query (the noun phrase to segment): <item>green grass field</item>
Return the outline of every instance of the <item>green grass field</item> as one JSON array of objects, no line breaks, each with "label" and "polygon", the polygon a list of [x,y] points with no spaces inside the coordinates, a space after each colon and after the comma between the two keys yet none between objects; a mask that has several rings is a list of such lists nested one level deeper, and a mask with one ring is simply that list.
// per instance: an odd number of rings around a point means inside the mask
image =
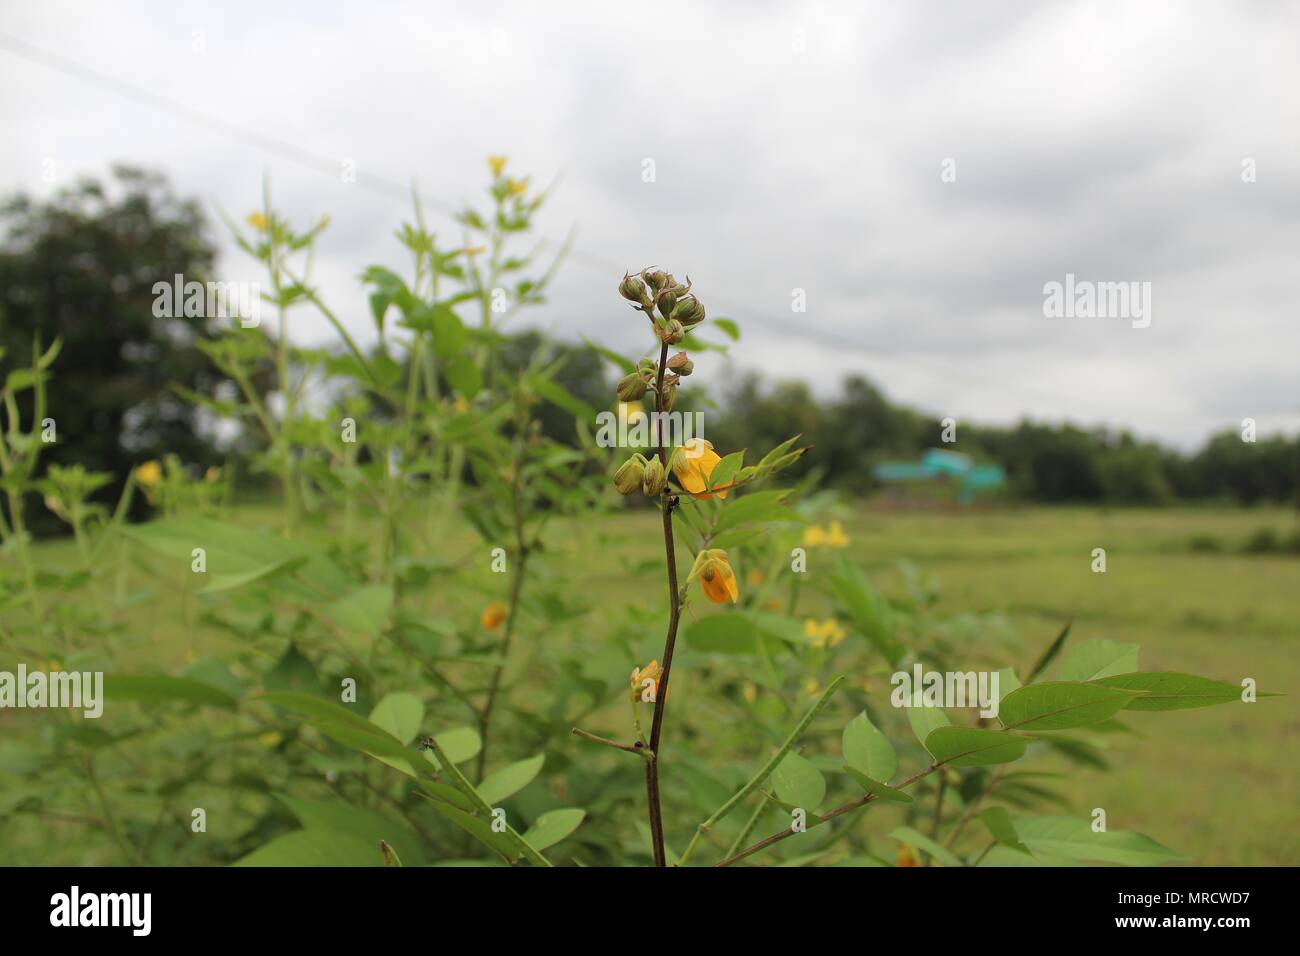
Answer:
[{"label": "green grass field", "polygon": [[[940,610],[998,612],[1011,624],[1022,645],[1022,671],[1068,620],[1074,622],[1073,639],[1104,638],[1141,644],[1141,669],[1184,671],[1236,682],[1253,676],[1262,690],[1287,694],[1249,706],[1145,715],[1136,735],[1111,735],[1109,772],[1067,768],[1073,777],[1065,788],[1076,810],[1105,807],[1110,828],[1141,831],[1207,865],[1300,864],[1300,834],[1295,825],[1300,796],[1300,723],[1294,690],[1300,685],[1300,555],[1249,555],[1240,550],[1252,534],[1265,526],[1289,536],[1297,520],[1288,510],[1102,510],[1033,508],[964,513],[886,512],[863,506],[844,514],[853,556],[884,593],[901,594],[906,586],[897,562],[907,558],[941,585]],[[615,560],[657,556],[656,516],[642,510],[583,527],[553,526],[547,543],[584,569],[592,600],[610,605],[652,600]],[[172,670],[200,653],[223,653],[225,637],[186,624],[194,619],[191,597],[132,568],[127,590],[153,585],[133,614],[133,665]],[[40,564],[54,567],[72,556],[71,542],[52,542],[38,547]],[[475,547],[472,534],[465,528],[440,544],[452,558]],[[247,527],[265,524],[262,506],[246,506],[236,518]],[[1091,572],[1092,549],[1107,549],[1107,573]],[[479,606],[481,594],[459,596],[467,607]],[[611,556],[606,541],[619,540],[622,554]],[[1219,542],[1220,550],[1206,549],[1206,538]]]}]

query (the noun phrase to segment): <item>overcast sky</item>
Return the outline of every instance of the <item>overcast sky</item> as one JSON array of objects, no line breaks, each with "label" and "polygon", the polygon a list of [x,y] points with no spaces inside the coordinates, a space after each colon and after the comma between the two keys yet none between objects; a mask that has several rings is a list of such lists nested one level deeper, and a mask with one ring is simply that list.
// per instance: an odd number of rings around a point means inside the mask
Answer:
[{"label": "overcast sky", "polygon": [[[634,3],[81,3],[0,1],[0,190],[39,193],[122,160],[166,171],[179,191],[241,217],[259,205],[264,172],[278,207],[300,221],[330,214],[315,274],[327,298],[360,338],[375,335],[357,273],[376,261],[410,271],[392,232],[411,213],[383,184],[417,182],[447,245],[459,238],[445,210],[481,197],[487,153],[508,153],[511,171],[561,183],[539,225],[557,239],[576,224],[578,249],[530,324],[630,350],[644,343],[645,325],[615,294],[622,269],[654,264],[689,275],[711,314],[735,317],[745,332],[732,363],[808,381],[823,395],[853,371],[871,376],[892,398],[940,416],[991,423],[1021,418],[1121,426],[1183,448],[1251,416],[1264,432],[1300,429],[1300,2],[1258,2]],[[1072,273],[1081,281],[1151,283],[1150,327],[1123,318],[1045,317],[1043,287]],[[255,280],[257,270],[222,236],[222,278]],[[329,326],[302,310],[292,335],[299,341],[328,342]],[[342,160],[354,160],[358,182],[342,182]],[[806,291],[807,312],[792,312],[794,289]],[[644,160],[654,160],[655,182],[643,182]]]}]

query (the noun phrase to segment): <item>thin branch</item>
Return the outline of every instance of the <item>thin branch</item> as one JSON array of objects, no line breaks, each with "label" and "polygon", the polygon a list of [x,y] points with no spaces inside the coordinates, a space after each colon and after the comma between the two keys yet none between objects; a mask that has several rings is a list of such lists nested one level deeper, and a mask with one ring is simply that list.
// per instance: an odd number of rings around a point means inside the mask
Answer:
[{"label": "thin branch", "polygon": [[617,749],[649,758],[651,755],[647,748],[623,744],[613,740],[590,733],[578,727],[574,727],[571,732],[574,735]]}]

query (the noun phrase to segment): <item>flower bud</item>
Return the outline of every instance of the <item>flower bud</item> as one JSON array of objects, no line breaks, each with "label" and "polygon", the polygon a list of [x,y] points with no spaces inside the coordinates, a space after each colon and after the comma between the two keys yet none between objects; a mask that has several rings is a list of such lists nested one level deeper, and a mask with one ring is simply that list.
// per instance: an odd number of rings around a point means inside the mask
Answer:
[{"label": "flower bud", "polygon": [[646,382],[640,373],[634,372],[620,380],[616,388],[617,397],[622,402],[632,402],[639,401],[644,395],[647,389]]},{"label": "flower bud", "polygon": [[645,459],[638,453],[629,458],[616,472],[614,476],[614,482],[617,489],[622,495],[630,495],[642,487],[645,471]]},{"label": "flower bud", "polygon": [[678,368],[677,372],[679,376],[688,376],[693,372],[694,362],[688,359],[685,363]]},{"label": "flower bud", "polygon": [[697,298],[690,296],[677,301],[670,314],[671,318],[678,320],[685,326],[691,326],[700,323],[705,317],[705,309]]},{"label": "flower bud", "polygon": [[646,466],[643,478],[643,490],[646,495],[652,498],[658,497],[663,491],[667,484],[667,474],[658,457],[652,457]]},{"label": "flower bud", "polygon": [[689,360],[686,351],[680,351],[669,358],[666,363],[666,368],[675,370],[679,368]]},{"label": "flower bud", "polygon": [[665,384],[661,393],[661,411],[668,412],[672,410],[677,392],[677,386]]},{"label": "flower bud", "polygon": [[670,274],[659,270],[653,271],[646,270],[641,273],[641,277],[650,287],[656,294],[668,287],[675,285],[675,281]]},{"label": "flower bud", "polygon": [[659,334],[660,339],[667,344],[676,344],[681,342],[685,336],[685,330],[681,322],[672,318],[665,325]]},{"label": "flower bud", "polygon": [[619,286],[619,292],[621,296],[628,300],[638,304],[642,301],[644,290],[644,286],[639,276],[634,276],[630,274],[626,274]]}]

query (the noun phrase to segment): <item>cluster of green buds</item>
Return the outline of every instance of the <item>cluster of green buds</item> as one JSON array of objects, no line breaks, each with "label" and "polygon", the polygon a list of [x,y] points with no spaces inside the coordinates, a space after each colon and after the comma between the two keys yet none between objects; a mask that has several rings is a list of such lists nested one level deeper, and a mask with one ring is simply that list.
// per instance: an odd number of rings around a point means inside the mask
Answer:
[{"label": "cluster of green buds", "polygon": [[637,275],[627,274],[618,286],[620,294],[651,319],[656,337],[666,344],[678,344],[684,339],[687,330],[703,321],[705,317],[704,305],[690,292],[691,286],[689,276],[682,285],[669,273],[658,270],[645,269]]},{"label": "cluster of green buds", "polygon": [[635,453],[615,473],[614,480],[617,490],[624,495],[630,495],[641,489],[648,497],[658,498],[667,486],[667,471],[658,457],[653,456],[648,459],[640,453]]}]

